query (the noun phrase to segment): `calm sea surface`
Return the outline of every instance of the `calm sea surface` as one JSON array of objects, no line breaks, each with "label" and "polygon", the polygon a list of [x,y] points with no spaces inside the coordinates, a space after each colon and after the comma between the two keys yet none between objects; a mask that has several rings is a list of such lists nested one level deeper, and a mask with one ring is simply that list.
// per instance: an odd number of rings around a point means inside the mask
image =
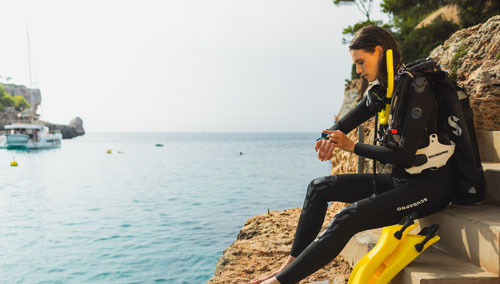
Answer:
[{"label": "calm sea surface", "polygon": [[[301,206],[307,185],[312,178],[329,174],[330,164],[317,160],[313,144],[319,133],[289,134],[91,134],[71,140],[64,140],[61,149],[25,152],[0,150],[0,283],[204,283],[212,276],[218,259],[224,249],[236,239],[237,234],[247,218],[264,213],[269,209],[278,210]],[[9,167],[13,158],[19,163],[19,167]],[[165,147],[154,147],[159,142]],[[113,154],[106,154],[107,149],[111,149]]]}]

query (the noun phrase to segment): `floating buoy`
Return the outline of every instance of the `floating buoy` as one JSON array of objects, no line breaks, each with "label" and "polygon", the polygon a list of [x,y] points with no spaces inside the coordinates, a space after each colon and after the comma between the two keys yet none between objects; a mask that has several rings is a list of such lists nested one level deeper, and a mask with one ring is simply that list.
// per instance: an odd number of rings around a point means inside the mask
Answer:
[{"label": "floating buoy", "polygon": [[11,162],[10,165],[13,167],[18,166],[18,164],[15,160]]},{"label": "floating buoy", "polygon": [[154,146],[159,147],[163,147],[165,145],[161,144],[157,144]]},{"label": "floating buoy", "polygon": [[111,152],[111,149],[108,149],[107,152],[109,154],[111,154],[112,150]]}]

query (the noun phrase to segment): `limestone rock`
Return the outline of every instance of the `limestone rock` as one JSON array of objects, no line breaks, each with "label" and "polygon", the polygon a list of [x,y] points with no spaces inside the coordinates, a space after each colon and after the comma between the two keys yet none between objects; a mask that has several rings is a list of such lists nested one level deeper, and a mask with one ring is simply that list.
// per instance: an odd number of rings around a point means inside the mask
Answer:
[{"label": "limestone rock", "polygon": [[[301,210],[299,207],[282,211],[271,211],[262,215],[258,215],[248,219],[239,233],[236,241],[224,251],[217,264],[214,275],[206,284],[232,283],[236,284],[245,283],[249,283],[251,279],[266,275],[278,269],[285,261],[290,251]],[[342,257],[338,256],[326,266],[299,283],[309,283],[313,281],[321,281],[331,279],[336,279],[337,283],[347,283],[351,269],[349,265]],[[333,217],[337,211],[344,207],[345,203],[333,203],[333,205],[329,206],[323,226],[326,226]]]},{"label": "limestone rock", "polygon": [[21,96],[26,99],[29,104],[30,102],[31,108],[32,110],[33,108],[33,113],[36,113],[39,105],[40,105],[42,100],[41,93],[39,89],[32,89],[21,85],[7,84],[3,84],[3,86],[6,92],[12,96]]},{"label": "limestone rock", "polygon": [[58,130],[62,133],[63,139],[70,139],[75,137],[84,135],[85,133],[83,126],[83,122],[81,118],[77,117],[71,121],[68,125],[59,124],[55,124],[48,122],[41,122],[45,125],[52,131],[54,130]]},{"label": "limestone rock", "polygon": [[341,118],[351,110],[352,110],[357,103],[362,99],[363,94],[366,89],[368,85],[367,80],[361,79],[353,79],[350,83],[345,86],[344,97],[340,110],[335,119],[336,120]]},{"label": "limestone rock", "polygon": [[455,4],[450,4],[442,7],[437,10],[428,16],[423,20],[416,26],[415,25],[415,29],[421,28],[430,25],[435,19],[440,18],[445,21],[449,21],[454,23],[458,25],[459,23],[460,25],[460,8]]},{"label": "limestone rock", "polygon": [[85,133],[83,126],[83,120],[79,117],[77,117],[70,121],[71,122],[67,125],[70,127],[74,128],[78,136],[79,135],[84,135]]},{"label": "limestone rock", "polygon": [[430,56],[440,64],[450,71],[453,76],[456,76],[457,83],[465,89],[470,96],[470,101],[474,114],[474,121],[476,130],[492,131],[500,130],[500,83],[500,14],[491,18],[486,22],[466,29],[460,30],[455,33],[446,41],[431,52]]}]

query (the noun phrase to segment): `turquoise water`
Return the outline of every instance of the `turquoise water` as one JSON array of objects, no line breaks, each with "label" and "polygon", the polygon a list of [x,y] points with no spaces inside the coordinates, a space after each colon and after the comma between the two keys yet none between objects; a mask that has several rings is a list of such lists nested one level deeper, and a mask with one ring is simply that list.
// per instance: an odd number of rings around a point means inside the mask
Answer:
[{"label": "turquoise water", "polygon": [[[232,243],[247,218],[270,210],[280,210],[302,205],[306,187],[311,179],[329,173],[330,165],[317,159],[313,148],[317,133],[301,134],[91,134],[71,140],[64,140],[61,149],[25,152],[0,150],[0,283],[204,283],[212,276],[218,259],[226,247]],[[18,167],[9,167],[13,158],[20,163]],[[106,149],[111,149],[113,154],[106,154]],[[165,147],[154,147],[161,142]]]}]

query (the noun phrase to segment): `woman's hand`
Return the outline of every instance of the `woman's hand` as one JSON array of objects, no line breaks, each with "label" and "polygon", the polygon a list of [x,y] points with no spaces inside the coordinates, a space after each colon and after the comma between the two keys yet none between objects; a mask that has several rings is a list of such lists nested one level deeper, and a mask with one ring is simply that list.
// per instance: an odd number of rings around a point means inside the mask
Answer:
[{"label": "woman's hand", "polygon": [[331,159],[333,151],[335,147],[329,140],[321,139],[316,142],[315,147],[315,151],[318,152],[318,159],[322,161],[328,160]]},{"label": "woman's hand", "polygon": [[318,158],[322,161],[328,160],[332,158],[333,151],[335,147],[341,148],[342,150],[347,151],[352,153],[354,151],[354,147],[355,143],[351,140],[342,132],[338,130],[335,131],[325,130],[322,132],[328,134],[329,140],[324,140],[322,139],[317,141],[315,147],[316,152],[318,152]]},{"label": "woman's hand", "polygon": [[328,130],[324,130],[323,133],[327,133],[330,141],[335,145],[333,146],[340,148],[345,151],[352,153],[354,152],[354,149],[355,143],[349,138],[341,131],[337,130],[333,131]]}]

